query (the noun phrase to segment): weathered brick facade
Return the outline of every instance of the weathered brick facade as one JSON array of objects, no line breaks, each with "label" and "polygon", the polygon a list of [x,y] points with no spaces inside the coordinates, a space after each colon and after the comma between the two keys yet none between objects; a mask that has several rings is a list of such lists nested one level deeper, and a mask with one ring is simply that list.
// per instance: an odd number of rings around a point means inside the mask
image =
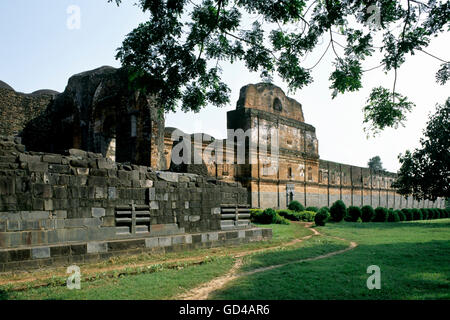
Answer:
[{"label": "weathered brick facade", "polygon": [[[301,104],[287,97],[280,88],[269,84],[257,84],[242,87],[236,109],[227,113],[227,128],[235,131],[241,129],[245,132],[252,130],[247,138],[245,148],[246,164],[212,164],[205,163],[209,175],[224,181],[238,181],[249,190],[249,202],[252,207],[268,208],[285,208],[290,201],[297,200],[306,206],[329,206],[337,200],[341,199],[348,205],[364,206],[362,205],[382,206],[390,208],[400,208],[445,207],[444,198],[434,202],[428,201],[414,201],[411,196],[406,199],[395,192],[391,185],[397,175],[387,172],[373,172],[369,169],[319,159],[318,142],[314,127],[304,122],[304,117]],[[203,152],[213,141],[224,159],[228,153],[237,158],[236,149],[227,147],[227,140],[215,140],[207,135],[202,144],[196,143],[191,136],[192,145],[196,145]],[[279,148],[278,163],[272,163],[276,168],[270,170],[271,165],[264,162],[269,158],[259,150],[270,150],[271,140],[276,131]],[[176,128],[170,128],[165,135],[165,145],[166,167],[170,168],[173,144],[171,135]],[[250,139],[260,149],[250,149],[249,144]],[[250,163],[248,154],[253,154],[255,162]]]}]

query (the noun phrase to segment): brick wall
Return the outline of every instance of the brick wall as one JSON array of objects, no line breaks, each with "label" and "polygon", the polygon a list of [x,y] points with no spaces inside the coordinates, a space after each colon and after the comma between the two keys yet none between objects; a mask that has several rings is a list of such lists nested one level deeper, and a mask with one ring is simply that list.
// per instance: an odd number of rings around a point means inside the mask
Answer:
[{"label": "brick wall", "polygon": [[[31,152],[26,152],[19,139],[10,137],[0,137],[0,248],[15,248],[33,246],[42,246],[81,241],[96,241],[179,234],[220,230],[220,204],[247,204],[247,191],[237,183],[227,183],[196,175],[154,171],[148,167],[115,163],[98,154],[72,149],[65,155]],[[139,214],[143,211],[149,212],[149,220],[142,223]],[[130,221],[124,224],[118,222],[122,216],[118,214],[122,214]]]}]

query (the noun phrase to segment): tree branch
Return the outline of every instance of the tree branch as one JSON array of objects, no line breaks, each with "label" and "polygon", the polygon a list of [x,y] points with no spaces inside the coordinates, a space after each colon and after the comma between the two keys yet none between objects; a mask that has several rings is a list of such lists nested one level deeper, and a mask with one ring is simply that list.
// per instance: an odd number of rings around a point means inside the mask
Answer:
[{"label": "tree branch", "polygon": [[315,68],[320,62],[323,58],[329,49],[329,48],[332,43],[331,41],[330,41],[325,51],[320,58],[311,68],[307,68],[307,70],[311,70]]},{"label": "tree branch", "polygon": [[446,61],[434,55],[429,53],[422,49],[417,49],[420,51],[440,61],[444,63],[450,63],[450,61]]},{"label": "tree branch", "polygon": [[[203,37],[199,54],[195,64],[197,64],[199,60],[200,59],[204,49],[204,43],[206,39],[207,38],[208,38],[214,29],[215,28],[210,28],[210,29],[207,34]],[[219,22],[220,16],[220,11],[222,6],[223,0],[219,0],[218,3],[217,13],[216,18],[216,22],[215,27],[217,27]]]}]

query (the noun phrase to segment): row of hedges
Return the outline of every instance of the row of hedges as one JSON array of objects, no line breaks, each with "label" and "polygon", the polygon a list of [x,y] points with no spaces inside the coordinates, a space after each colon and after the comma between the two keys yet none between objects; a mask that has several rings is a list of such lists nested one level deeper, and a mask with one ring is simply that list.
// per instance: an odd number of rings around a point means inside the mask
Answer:
[{"label": "row of hedges", "polygon": [[374,209],[368,205],[362,207],[352,206],[347,208],[345,204],[342,200],[337,200],[330,208],[324,207],[319,209],[316,207],[308,207],[305,209],[303,205],[297,201],[292,201],[286,210],[275,210],[270,208],[265,210],[255,209],[251,209],[251,218],[252,222],[264,224],[269,224],[273,223],[280,224],[289,224],[289,221],[299,221],[314,222],[319,226],[325,225],[327,221],[339,222],[343,220],[351,222],[393,222],[436,219],[443,218],[450,218],[450,209],[429,208],[415,209],[407,209],[395,210],[382,207],[378,207]]},{"label": "row of hedges", "polygon": [[450,218],[450,210],[448,209],[431,208],[413,209],[403,209],[399,210],[387,209],[383,207],[378,207],[374,209],[370,206],[365,206],[360,209],[357,207],[349,207],[346,220],[356,222],[360,218],[362,222],[397,222],[404,221],[427,220],[443,218]]},{"label": "row of hedges", "polygon": [[329,209],[331,220],[337,222],[344,220],[351,222],[355,222],[359,221],[366,222],[398,222],[403,221],[426,220],[445,218],[450,218],[450,209],[428,208],[416,209],[407,209],[395,210],[382,207],[378,207],[375,209],[368,205],[364,206],[361,208],[354,206],[346,207],[343,201],[337,200]]}]

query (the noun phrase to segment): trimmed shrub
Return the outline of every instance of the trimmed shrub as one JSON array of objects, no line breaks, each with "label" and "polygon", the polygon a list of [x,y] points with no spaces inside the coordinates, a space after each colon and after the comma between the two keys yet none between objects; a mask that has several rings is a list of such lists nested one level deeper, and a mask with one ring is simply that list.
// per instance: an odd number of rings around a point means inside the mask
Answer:
[{"label": "trimmed shrub", "polygon": [[416,209],[412,209],[413,216],[413,220],[422,220],[422,214],[420,210],[415,208]]},{"label": "trimmed shrub", "polygon": [[308,207],[304,210],[307,211],[318,212],[319,210],[319,208],[317,207],[312,206]]},{"label": "trimmed shrub", "polygon": [[301,220],[303,221],[310,222],[314,221],[316,213],[317,212],[311,211],[304,211],[300,213]]},{"label": "trimmed shrub", "polygon": [[288,210],[279,210],[275,212],[280,215],[280,216],[292,221],[299,221],[300,219],[300,214],[296,212]]},{"label": "trimmed shrub", "polygon": [[270,224],[275,220],[276,214],[275,210],[268,208],[256,215],[255,216],[256,219],[255,222],[263,224]]},{"label": "trimmed shrub", "polygon": [[291,201],[288,206],[288,209],[296,212],[300,212],[305,210],[303,205],[299,202],[295,200],[293,201]]},{"label": "trimmed shrub", "polygon": [[252,222],[263,224],[291,224],[288,222],[290,221],[285,218],[279,215],[274,209],[268,208],[263,211],[259,209],[254,209],[250,211],[251,215],[251,218]]},{"label": "trimmed shrub", "polygon": [[250,218],[252,222],[258,223],[260,221],[263,210],[261,209],[250,209]]},{"label": "trimmed shrub", "polygon": [[372,221],[372,219],[375,213],[374,214],[374,209],[369,205],[365,205],[367,206],[363,206],[361,210],[362,211],[361,216],[362,221],[364,222],[368,222]]},{"label": "trimmed shrub", "polygon": [[328,220],[330,216],[330,214],[327,208],[326,207],[322,207],[315,215],[315,217],[314,219],[316,226],[325,226],[325,224]]},{"label": "trimmed shrub", "polygon": [[440,218],[445,218],[446,217],[445,212],[443,209],[438,209],[440,213]]},{"label": "trimmed shrub", "polygon": [[440,214],[439,209],[435,208],[434,210],[435,212],[434,217],[435,219],[439,219],[440,218]]},{"label": "trimmed shrub", "polygon": [[399,222],[400,220],[398,213],[392,209],[391,209],[389,210],[388,211],[388,222]]},{"label": "trimmed shrub", "polygon": [[291,222],[287,219],[283,217],[278,214],[276,214],[272,223],[278,224],[289,225],[290,223]]},{"label": "trimmed shrub", "polygon": [[423,216],[424,218],[423,218],[425,221],[425,215],[426,213],[426,219],[429,220],[430,220],[433,215],[430,210],[431,209],[426,208],[422,210],[426,211],[425,212],[425,214]]},{"label": "trimmed shrub", "polygon": [[346,216],[347,212],[346,207],[343,201],[339,200],[333,203],[333,204],[330,208],[330,214],[333,221],[338,222],[342,221],[345,216]]},{"label": "trimmed shrub", "polygon": [[361,219],[362,212],[360,208],[356,206],[349,206],[348,211],[347,218],[348,220],[346,221],[357,222],[360,217]]},{"label": "trimmed shrub", "polygon": [[373,217],[372,221],[375,222],[386,222],[388,217],[388,212],[386,208],[382,207],[378,207],[373,211],[375,211],[375,215]]},{"label": "trimmed shrub", "polygon": [[400,222],[401,221],[405,221],[406,219],[406,217],[404,213],[400,210],[395,210],[395,211],[399,217]]},{"label": "trimmed shrub", "polygon": [[404,212],[406,219],[405,221],[411,221],[413,218],[413,214],[411,210],[412,209],[402,209],[403,213]]},{"label": "trimmed shrub", "polygon": [[423,220],[427,220],[427,218],[428,214],[426,209],[424,208],[420,209],[420,210],[422,214],[422,218]]},{"label": "trimmed shrub", "polygon": [[448,218],[448,214],[447,210],[443,209],[441,209],[441,218]]}]

